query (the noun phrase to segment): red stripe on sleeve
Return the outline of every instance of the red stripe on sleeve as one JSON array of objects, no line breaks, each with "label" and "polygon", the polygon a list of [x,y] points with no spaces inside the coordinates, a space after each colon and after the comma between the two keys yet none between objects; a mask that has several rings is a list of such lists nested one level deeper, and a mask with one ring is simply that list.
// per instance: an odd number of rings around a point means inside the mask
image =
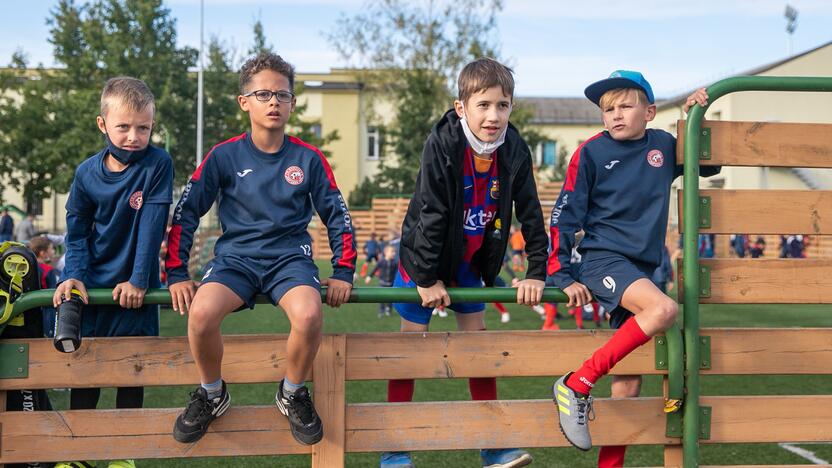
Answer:
[{"label": "red stripe on sleeve", "polygon": [[556,227],[551,227],[550,229],[551,247],[548,260],[547,271],[547,275],[551,276],[561,269],[561,265],[558,259],[559,239],[559,229]]},{"label": "red stripe on sleeve", "polygon": [[182,227],[181,225],[173,225],[169,233],[167,243],[168,247],[165,262],[165,270],[168,271],[182,266],[183,263],[179,255],[180,242]]},{"label": "red stripe on sleeve", "polygon": [[342,253],[341,257],[337,262],[338,265],[343,267],[355,269],[355,261],[357,257],[357,253],[353,246],[353,233],[344,233],[342,236]]},{"label": "red stripe on sleeve", "polygon": [[337,185],[335,179],[334,174],[326,158],[321,151],[321,150],[313,145],[307,143],[298,138],[293,136],[289,136],[289,140],[290,142],[311,150],[316,153],[319,157],[322,163],[329,181],[331,189],[337,189]]}]

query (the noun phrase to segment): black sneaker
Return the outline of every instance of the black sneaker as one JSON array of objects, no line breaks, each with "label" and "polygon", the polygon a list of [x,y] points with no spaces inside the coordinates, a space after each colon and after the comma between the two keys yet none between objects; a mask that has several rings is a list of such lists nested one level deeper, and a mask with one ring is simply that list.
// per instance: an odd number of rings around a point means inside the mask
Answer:
[{"label": "black sneaker", "polygon": [[280,380],[277,393],[275,397],[275,403],[280,412],[288,418],[292,434],[299,443],[307,445],[312,445],[317,443],[323,438],[323,429],[321,421],[315,409],[307,388],[305,386],[300,388],[290,397],[286,397],[283,392],[283,380]]},{"label": "black sneaker", "polygon": [[177,417],[173,432],[174,439],[182,443],[192,443],[198,441],[206,432],[211,422],[225,413],[230,405],[230,396],[227,390],[226,383],[222,381],[222,395],[209,400],[205,389],[201,385],[194,391],[190,393],[191,399],[183,413]]}]

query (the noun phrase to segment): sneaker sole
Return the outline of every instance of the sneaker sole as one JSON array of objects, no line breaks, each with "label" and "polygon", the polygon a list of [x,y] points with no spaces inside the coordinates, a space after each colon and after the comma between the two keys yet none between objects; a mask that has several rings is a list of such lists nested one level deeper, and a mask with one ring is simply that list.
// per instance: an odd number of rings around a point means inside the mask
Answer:
[{"label": "sneaker sole", "polygon": [[[212,422],[223,415],[227,411],[230,406],[231,399],[229,394],[227,400],[222,404],[214,417],[205,425],[205,430],[192,433],[185,433],[180,431],[177,424],[174,425],[173,436],[175,440],[181,443],[193,443],[201,439],[206,433],[208,428]],[[181,415],[177,417],[177,422],[178,424]]]},{"label": "sneaker sole", "polygon": [[559,428],[561,432],[569,443],[574,447],[580,450],[585,452],[590,451],[592,447],[587,448],[583,448],[575,444],[568,436],[564,430],[562,425],[561,425],[559,421]]},{"label": "sneaker sole", "polygon": [[[320,430],[313,434],[305,434],[297,430],[293,424],[289,421],[290,430],[295,440],[304,445],[314,445],[321,441],[323,437],[323,425],[320,426]],[[285,416],[288,421],[288,411],[281,403],[279,399],[275,399],[275,404],[279,412]]]},{"label": "sneaker sole", "polygon": [[484,466],[482,468],[516,468],[529,465],[533,462],[533,457],[529,454],[525,454],[516,459],[504,464],[495,464]]}]

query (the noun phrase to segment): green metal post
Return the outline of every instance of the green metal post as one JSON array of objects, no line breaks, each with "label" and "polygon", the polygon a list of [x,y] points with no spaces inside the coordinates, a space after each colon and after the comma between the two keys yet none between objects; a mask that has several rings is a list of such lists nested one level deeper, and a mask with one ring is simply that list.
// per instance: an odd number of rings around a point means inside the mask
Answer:
[{"label": "green metal post", "polygon": [[[684,408],[683,445],[684,467],[689,468],[699,466],[698,438],[700,420],[699,397],[699,379],[700,351],[698,338],[699,332],[699,295],[698,248],[697,244],[699,212],[699,197],[698,186],[701,125],[706,109],[697,105],[690,109],[685,127],[684,206],[685,210],[684,229],[684,255],[683,260],[684,282],[684,339],[686,354],[686,395]],[[720,97],[733,92],[746,91],[791,91],[828,92],[832,91],[832,77],[774,77],[742,76],[722,80],[707,88],[710,105]]]}]

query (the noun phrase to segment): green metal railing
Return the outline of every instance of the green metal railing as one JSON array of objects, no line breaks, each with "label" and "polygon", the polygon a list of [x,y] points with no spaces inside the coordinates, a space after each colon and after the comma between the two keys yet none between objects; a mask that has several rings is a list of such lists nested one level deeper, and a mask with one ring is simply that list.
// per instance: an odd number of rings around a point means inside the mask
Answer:
[{"label": "green metal railing", "polygon": [[832,77],[779,77],[741,76],[722,80],[707,88],[710,103],[703,108],[696,104],[689,112],[685,128],[684,165],[684,236],[683,253],[684,290],[683,309],[684,320],[685,376],[686,397],[683,413],[683,446],[684,466],[688,468],[699,466],[699,442],[700,422],[699,389],[700,350],[699,333],[699,266],[698,262],[699,176],[699,164],[701,125],[706,111],[718,98],[734,92],[751,91],[832,92]]}]

